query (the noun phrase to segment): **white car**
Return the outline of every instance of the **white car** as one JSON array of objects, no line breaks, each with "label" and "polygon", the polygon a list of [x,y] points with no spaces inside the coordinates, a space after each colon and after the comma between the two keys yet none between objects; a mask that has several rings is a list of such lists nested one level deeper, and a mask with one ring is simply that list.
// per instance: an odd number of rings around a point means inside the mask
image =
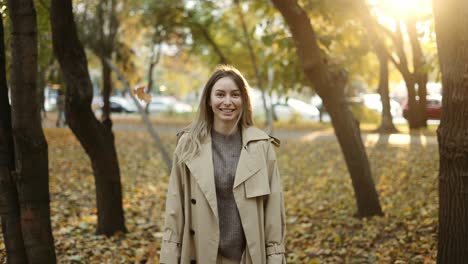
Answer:
[{"label": "white car", "polygon": [[178,101],[176,98],[168,96],[153,96],[148,108],[149,112],[154,113],[168,112],[183,113],[189,113],[193,111],[193,107],[188,104]]},{"label": "white car", "polygon": [[277,120],[291,120],[294,115],[298,115],[301,119],[311,121],[319,121],[319,112],[318,108],[311,104],[305,102],[298,99],[293,98],[289,98],[285,103],[277,103],[273,105],[274,114]]},{"label": "white car", "polygon": [[129,113],[137,112],[138,110],[133,101],[124,97],[116,96],[111,96],[109,99],[110,104],[110,108],[112,112]]},{"label": "white car", "polygon": [[[382,112],[382,103],[380,95],[375,93],[373,94],[362,94],[361,97],[363,100],[363,104],[368,108],[376,111],[380,113]],[[393,117],[397,117],[402,116],[402,108],[400,104],[396,101],[392,99],[390,99],[390,103],[391,113]]]}]

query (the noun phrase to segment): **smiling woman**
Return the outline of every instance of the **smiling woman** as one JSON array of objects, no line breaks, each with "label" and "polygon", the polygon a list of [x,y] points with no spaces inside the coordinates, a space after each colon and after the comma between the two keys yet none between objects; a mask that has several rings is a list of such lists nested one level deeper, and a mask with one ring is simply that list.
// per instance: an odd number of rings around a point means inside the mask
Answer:
[{"label": "smiling woman", "polygon": [[285,216],[282,186],[275,154],[274,146],[279,146],[279,141],[253,126],[253,117],[248,84],[240,72],[232,66],[222,65],[215,70],[207,82],[203,90],[199,106],[198,117],[180,136],[174,154],[174,161],[170,177],[166,203],[165,223],[160,262],[168,264],[189,263],[206,263],[245,264],[262,263],[286,264],[284,245],[285,229]]}]

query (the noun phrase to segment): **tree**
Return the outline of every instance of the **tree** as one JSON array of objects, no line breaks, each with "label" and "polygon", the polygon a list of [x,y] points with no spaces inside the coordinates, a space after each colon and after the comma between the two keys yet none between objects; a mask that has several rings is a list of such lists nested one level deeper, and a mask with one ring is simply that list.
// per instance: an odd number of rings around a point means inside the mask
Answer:
[{"label": "tree", "polygon": [[90,158],[94,174],[96,190],[98,217],[97,234],[103,234],[109,236],[119,231],[126,232],[125,222],[122,201],[122,192],[119,166],[114,141],[114,136],[110,127],[98,121],[91,110],[92,90],[92,85],[89,74],[87,60],[83,47],[79,41],[72,11],[72,5],[71,0],[53,0],[50,7],[53,46],[54,52],[59,62],[67,86],[66,95],[66,116],[69,126]]},{"label": "tree", "polygon": [[[424,54],[416,26],[417,18],[412,16],[407,16],[396,20],[396,29],[394,32],[379,24],[369,11],[364,0],[360,0],[356,2],[361,17],[364,22],[368,32],[374,36],[378,35],[377,32],[381,32],[388,36],[391,40],[395,51],[395,55],[391,54],[387,51],[387,58],[393,63],[400,73],[406,85],[407,91],[409,113],[407,117],[410,129],[415,129],[427,126],[426,102],[428,75],[428,63]],[[404,25],[409,39],[412,58],[412,71],[410,68],[410,63],[408,60],[408,53],[405,48],[405,40],[402,27]],[[383,44],[383,40],[374,39]]]},{"label": "tree", "polygon": [[28,263],[56,263],[56,258],[50,220],[49,194],[48,179],[48,155],[47,144],[41,126],[39,99],[37,95],[37,25],[35,8],[32,0],[8,0],[8,7],[11,24],[11,65],[10,78],[11,88],[12,128],[14,143],[16,168],[13,176],[15,180],[21,219],[21,229]]},{"label": "tree", "polygon": [[2,225],[2,230],[7,256],[7,263],[25,263],[27,258],[22,234],[20,216],[20,210],[16,182],[11,172],[15,170],[14,154],[12,130],[11,119],[11,110],[8,93],[8,89],[6,79],[5,54],[3,19],[0,15],[0,214]]},{"label": "tree", "polygon": [[357,203],[357,216],[364,217],[378,215],[382,215],[382,211],[372,177],[369,164],[357,122],[348,108],[344,99],[344,87],[346,83],[346,78],[345,74],[338,66],[334,66],[327,64],[327,60],[322,56],[323,52],[320,49],[317,42],[317,38],[308,16],[296,0],[272,0],[273,3],[280,12],[288,25],[296,45],[298,57],[301,59],[303,70],[306,76],[313,85],[318,94],[322,99],[325,106],[328,109],[337,138],[343,152],[350,174],[354,190]]},{"label": "tree", "polygon": [[244,38],[244,43],[247,48],[248,49],[252,67],[254,71],[257,86],[261,92],[262,102],[266,117],[265,119],[266,129],[267,133],[271,134],[273,131],[273,117],[272,113],[273,109],[268,107],[266,100],[266,94],[265,89],[259,67],[258,68],[257,58],[254,52],[254,49],[251,42],[244,15],[241,5],[240,0],[234,0],[239,18],[240,18],[241,26]]},{"label": "tree", "polygon": [[467,94],[468,80],[467,76],[468,46],[466,39],[468,35],[468,2],[451,0],[433,0],[433,7],[435,18],[435,28],[440,65],[442,76],[443,97],[442,102],[443,112],[440,125],[437,131],[438,136],[440,160],[439,165],[439,219],[437,264],[465,263],[468,258],[468,166],[468,121],[467,117],[468,109],[468,98]]},{"label": "tree", "polygon": [[383,38],[378,35],[378,25],[372,17],[368,8],[363,1],[358,1],[356,7],[358,16],[360,17],[363,25],[366,29],[369,41],[372,43],[374,50],[379,62],[379,82],[378,91],[381,97],[382,105],[381,123],[377,131],[384,133],[394,133],[398,131],[394,125],[392,119],[389,94],[389,71],[388,64],[390,55],[384,42]]},{"label": "tree", "polygon": [[374,42],[375,53],[378,59],[379,63],[379,80],[378,91],[380,95],[382,103],[381,123],[377,129],[378,132],[383,133],[397,133],[398,131],[393,123],[393,118],[391,112],[390,100],[389,93],[389,69],[388,64],[389,60],[384,46],[379,44],[378,42]]}]

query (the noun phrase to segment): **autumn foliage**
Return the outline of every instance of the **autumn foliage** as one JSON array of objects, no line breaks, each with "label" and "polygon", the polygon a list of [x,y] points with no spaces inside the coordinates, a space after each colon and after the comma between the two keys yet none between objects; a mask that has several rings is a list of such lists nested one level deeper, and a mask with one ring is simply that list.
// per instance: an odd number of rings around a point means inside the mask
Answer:
[{"label": "autumn foliage", "polygon": [[[437,215],[437,181],[438,161],[437,146],[433,144],[426,145],[415,135],[410,145],[394,146],[386,143],[383,137],[376,144],[365,142],[385,216],[368,219],[358,219],[352,216],[356,209],[350,179],[337,142],[332,138],[316,139],[310,142],[288,139],[282,141],[282,146],[277,150],[281,174],[283,178],[287,211],[287,241],[288,263],[435,263]],[[118,234],[110,238],[95,235],[96,213],[94,183],[89,159],[69,129],[47,129],[46,134],[49,145],[50,169],[51,213],[58,263],[159,263],[158,257],[163,219],[164,205],[168,176],[160,155],[146,132],[116,131],[116,143],[122,175],[123,193],[123,202],[128,230],[128,234]],[[166,145],[172,152],[176,140],[175,135],[163,135]],[[0,248],[0,260],[4,261],[5,248]]]}]

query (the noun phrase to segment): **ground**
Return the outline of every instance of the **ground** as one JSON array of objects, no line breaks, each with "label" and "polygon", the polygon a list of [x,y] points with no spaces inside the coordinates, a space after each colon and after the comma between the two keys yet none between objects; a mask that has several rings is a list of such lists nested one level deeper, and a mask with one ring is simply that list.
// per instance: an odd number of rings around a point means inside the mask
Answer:
[{"label": "ground", "polygon": [[[325,128],[325,132],[303,130],[302,137],[283,135],[281,147],[277,149],[280,169],[284,184],[287,218],[287,235],[286,239],[288,263],[435,263],[436,250],[438,150],[434,137],[420,134],[388,136],[366,133],[364,139],[372,170],[385,216],[368,219],[353,218],[356,208],[351,181],[338,145],[330,131]],[[94,235],[96,220],[94,183],[89,160],[75,138],[67,128],[46,128],[45,132],[49,145],[51,204],[51,215],[57,253],[58,263],[159,263],[158,258],[163,220],[165,195],[169,175],[155,146],[148,134],[142,129],[116,129],[116,141],[122,177],[126,223],[129,232],[108,238]],[[175,134],[169,130],[161,135],[171,153],[175,146]],[[4,258],[4,244],[0,242],[0,255]]]}]

